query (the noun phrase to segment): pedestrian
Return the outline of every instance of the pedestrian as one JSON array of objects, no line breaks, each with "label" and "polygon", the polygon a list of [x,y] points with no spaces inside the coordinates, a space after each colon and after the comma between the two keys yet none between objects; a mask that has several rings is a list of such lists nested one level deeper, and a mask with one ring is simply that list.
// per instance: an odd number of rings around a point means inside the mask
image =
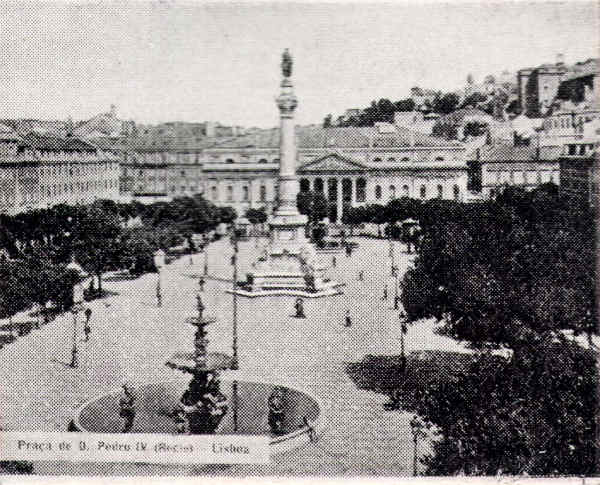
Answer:
[{"label": "pedestrian", "polygon": [[388,289],[387,284],[385,284],[383,290],[383,295],[382,300],[387,300],[388,294]]},{"label": "pedestrian", "polygon": [[296,318],[306,318],[304,311],[303,305],[303,301],[301,298],[297,298],[295,305],[296,314]]},{"label": "pedestrian", "polygon": [[346,312],[345,321],[345,327],[349,327],[352,325],[351,316],[350,318],[350,313],[349,308]]},{"label": "pedestrian", "polygon": [[204,292],[205,279],[201,276],[199,279],[199,288],[201,292]]},{"label": "pedestrian", "polygon": [[135,415],[135,396],[131,387],[127,382],[122,385],[123,390],[119,401],[120,413],[120,417],[123,417],[124,423],[122,433],[128,433],[132,429],[134,421]]},{"label": "pedestrian", "polygon": [[89,323],[90,319],[92,315],[92,311],[90,307],[86,308],[84,312],[86,319],[86,323],[90,324]]},{"label": "pedestrian", "polygon": [[364,281],[364,272],[362,269],[360,272],[359,270],[358,276],[358,280],[360,281]]},{"label": "pedestrian", "polygon": [[335,269],[336,265],[336,258],[334,255],[332,258],[332,265]]}]

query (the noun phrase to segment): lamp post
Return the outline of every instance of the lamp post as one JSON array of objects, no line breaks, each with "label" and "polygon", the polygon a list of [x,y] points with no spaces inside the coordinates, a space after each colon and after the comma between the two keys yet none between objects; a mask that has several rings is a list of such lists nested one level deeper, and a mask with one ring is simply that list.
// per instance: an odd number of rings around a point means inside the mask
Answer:
[{"label": "lamp post", "polygon": [[158,276],[156,289],[157,307],[162,307],[161,279],[161,268],[164,266],[166,257],[165,253],[162,249],[158,249],[153,256],[155,265],[157,269]]},{"label": "lamp post", "polygon": [[389,239],[389,255],[391,259],[391,276],[395,276],[395,261],[394,248],[391,231],[390,230]]},{"label": "lamp post", "polygon": [[404,312],[400,312],[399,317],[401,324],[401,336],[400,334],[401,342],[401,372],[404,373],[406,369],[405,341],[404,337],[407,332],[406,315]]},{"label": "lamp post", "polygon": [[77,272],[78,276],[78,282],[73,287],[73,305],[71,309],[71,312],[73,316],[73,322],[72,355],[70,367],[74,368],[78,368],[77,328],[77,315],[81,309],[84,298],[84,292],[81,280],[84,274],[83,270],[73,259],[67,268]]},{"label": "lamp post", "polygon": [[411,431],[413,439],[413,476],[418,476],[418,444],[419,438],[426,436],[423,430],[424,424],[416,415],[410,420]]},{"label": "lamp post", "polygon": [[230,366],[231,370],[238,370],[239,368],[238,364],[237,331],[237,259],[238,251],[239,251],[237,234],[236,234],[235,225],[232,230],[232,234],[230,239],[234,252],[232,257],[233,271],[232,296],[233,294],[233,338],[232,349],[233,353]]}]

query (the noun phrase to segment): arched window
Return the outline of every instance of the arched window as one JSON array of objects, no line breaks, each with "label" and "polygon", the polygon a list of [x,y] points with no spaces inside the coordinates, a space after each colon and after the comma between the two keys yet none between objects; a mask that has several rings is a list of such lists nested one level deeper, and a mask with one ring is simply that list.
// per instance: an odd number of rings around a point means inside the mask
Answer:
[{"label": "arched window", "polygon": [[230,186],[227,186],[227,201],[233,201],[233,188],[230,184]]},{"label": "arched window", "polygon": [[460,198],[460,189],[458,185],[454,185],[453,188],[453,192],[454,200],[458,201]]},{"label": "arched window", "polygon": [[249,190],[248,186],[243,186],[242,191],[243,189],[243,199],[244,201],[248,201],[249,199]]},{"label": "arched window", "polygon": [[389,163],[393,163],[397,161],[396,160],[394,157],[389,157],[388,160]]},{"label": "arched window", "polygon": [[261,164],[268,163],[267,159],[263,158],[262,158],[257,162]]},{"label": "arched window", "polygon": [[441,185],[437,185],[437,197],[441,199],[442,197],[443,199],[443,186]]},{"label": "arched window", "polygon": [[424,185],[423,184],[420,188],[420,195],[421,199],[425,199],[426,197],[426,186]]},{"label": "arched window", "polygon": [[409,197],[409,186],[407,185],[403,185],[402,192],[403,190],[403,194],[401,194],[405,197]]},{"label": "arched window", "polygon": [[279,158],[275,158],[274,160],[273,158],[273,163],[278,164],[280,163],[280,159]]},{"label": "arched window", "polygon": [[391,199],[395,199],[396,197],[396,190],[394,185],[390,185],[389,188],[389,198]]},{"label": "arched window", "polygon": [[405,162],[409,161],[409,157],[404,157],[400,160],[404,162]]},{"label": "arched window", "polygon": [[235,163],[233,159],[229,158],[227,159],[226,159],[225,163],[230,164],[231,164]]},{"label": "arched window", "polygon": [[300,191],[302,192],[306,192],[310,191],[310,181],[307,179],[301,179],[300,182]]},{"label": "arched window", "polygon": [[356,182],[356,201],[359,202],[364,202],[366,198],[366,180],[362,178],[358,178]]},{"label": "arched window", "polygon": [[372,161],[377,163],[382,161],[382,159],[378,157],[374,159],[374,160]]},{"label": "arched window", "polygon": [[382,191],[381,186],[377,185],[375,187],[375,198],[379,200],[380,198],[381,200]]},{"label": "arched window", "polygon": [[444,161],[444,157],[439,156],[434,159],[437,161]]},{"label": "arched window", "polygon": [[266,186],[262,185],[261,184],[260,191],[260,200],[261,202],[265,202],[266,200]]}]

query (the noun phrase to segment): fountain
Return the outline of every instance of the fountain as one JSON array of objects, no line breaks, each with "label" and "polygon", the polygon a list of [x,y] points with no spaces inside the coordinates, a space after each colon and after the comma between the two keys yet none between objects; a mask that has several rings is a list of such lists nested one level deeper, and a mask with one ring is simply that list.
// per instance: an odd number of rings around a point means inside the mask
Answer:
[{"label": "fountain", "polygon": [[[221,381],[220,372],[230,369],[231,359],[226,353],[208,352],[207,326],[218,319],[203,314],[205,309],[201,296],[196,294],[197,315],[187,318],[185,322],[196,326],[193,352],[177,352],[167,360],[166,366],[193,375],[186,387],[180,382],[157,382],[133,387],[135,415],[130,431],[134,433],[237,434],[271,435],[272,454],[288,450],[312,439],[320,411],[319,406],[313,398],[304,392],[276,383],[239,380]],[[103,433],[123,433],[122,416],[120,412],[120,391],[114,391],[92,399],[79,408],[69,426],[69,430]]]}]

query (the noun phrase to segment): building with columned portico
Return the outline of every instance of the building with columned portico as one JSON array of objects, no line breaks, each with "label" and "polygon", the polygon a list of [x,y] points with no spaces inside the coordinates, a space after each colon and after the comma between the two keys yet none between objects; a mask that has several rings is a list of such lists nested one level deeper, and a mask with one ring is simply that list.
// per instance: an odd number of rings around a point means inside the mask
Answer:
[{"label": "building with columned portico", "polygon": [[[297,175],[300,181],[300,190],[321,191],[330,203],[332,221],[340,221],[345,205],[356,206],[371,203],[386,204],[389,200],[405,196],[422,199],[437,198],[463,200],[467,189],[467,169],[464,144],[431,136],[388,123],[379,123],[372,127],[341,127],[323,128],[318,126],[296,127],[297,155]],[[224,141],[203,151],[204,195],[217,205],[231,205],[242,216],[248,208],[265,207],[270,213],[277,201],[277,176],[279,165],[279,129],[272,129]]]}]

